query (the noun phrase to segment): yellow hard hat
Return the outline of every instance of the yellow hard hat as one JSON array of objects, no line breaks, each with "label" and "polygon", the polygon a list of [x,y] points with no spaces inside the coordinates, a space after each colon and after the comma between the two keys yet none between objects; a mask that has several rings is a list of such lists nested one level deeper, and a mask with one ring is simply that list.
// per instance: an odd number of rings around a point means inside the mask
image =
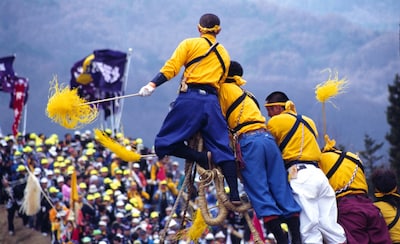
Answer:
[{"label": "yellow hard hat", "polygon": [[19,165],[16,170],[18,172],[26,170],[26,167],[23,165]]}]

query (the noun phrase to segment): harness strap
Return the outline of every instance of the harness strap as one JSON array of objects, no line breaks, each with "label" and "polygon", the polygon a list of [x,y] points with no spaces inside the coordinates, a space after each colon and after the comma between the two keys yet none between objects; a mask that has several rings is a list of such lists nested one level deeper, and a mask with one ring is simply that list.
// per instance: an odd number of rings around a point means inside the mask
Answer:
[{"label": "harness strap", "polygon": [[185,69],[186,69],[193,64],[200,61],[201,60],[207,56],[213,51],[217,49],[216,48],[219,44],[220,43],[216,43],[213,45],[208,39],[204,38],[205,39],[206,39],[208,43],[209,43],[211,48],[203,55],[200,56],[195,58],[190,61],[185,65]]},{"label": "harness strap", "polygon": [[396,215],[392,222],[388,225],[388,228],[389,230],[394,227],[397,223],[400,217],[400,213],[399,208],[396,208]]},{"label": "harness strap", "polygon": [[285,137],[281,144],[279,146],[281,153],[287,145],[290,140],[293,136],[299,126],[300,123],[303,123],[310,131],[314,136],[316,139],[316,135],[314,131],[307,121],[304,120],[301,115],[295,115],[290,113],[286,113],[296,118],[295,124],[293,125],[291,129]]},{"label": "harness strap", "polygon": [[340,155],[338,159],[335,163],[333,167],[330,169],[326,175],[329,180],[337,170],[344,160],[345,159],[347,159],[353,162],[359,166],[364,173],[364,168],[361,162],[357,159],[347,154],[347,152],[340,151],[336,150],[328,151],[329,152],[333,152],[339,155]]},{"label": "harness strap", "polygon": [[[226,71],[226,67],[223,60],[221,56],[217,50],[216,48],[214,49],[213,50],[217,56],[218,59],[222,67],[223,71],[219,80],[221,80],[224,75]],[[212,43],[212,42],[206,38],[204,36],[204,39],[208,42],[211,47]]]},{"label": "harness strap", "polygon": [[[228,119],[232,112],[243,102],[246,97],[247,96],[251,98],[254,101],[258,108],[259,108],[259,106],[258,102],[255,97],[251,93],[244,90],[243,89],[243,94],[236,99],[229,107],[227,110],[225,117],[225,120],[228,121]],[[259,123],[265,123],[261,121],[248,121],[237,125],[236,127],[231,130],[231,133],[234,134],[242,128],[250,124]]]},{"label": "harness strap", "polygon": [[[389,230],[394,227],[397,223],[400,217],[400,212],[398,206],[396,209],[396,215],[390,224],[387,225],[387,226]],[[377,199],[378,201],[379,203],[379,201],[386,202],[390,204],[389,202],[382,197],[381,197]]]},{"label": "harness strap", "polygon": [[346,153],[347,152],[341,152],[338,159],[333,166],[328,172],[326,175],[329,180],[332,176],[337,170],[342,163],[345,157]]},{"label": "harness strap", "polygon": [[225,118],[227,122],[228,120],[228,119],[231,114],[238,105],[245,99],[246,95],[246,94],[244,91],[243,94],[234,101],[229,107],[226,112]]},{"label": "harness strap", "polygon": [[232,134],[234,134],[242,128],[248,125],[253,124],[260,123],[264,124],[264,122],[262,121],[249,121],[242,123],[238,125],[233,129],[231,131]]}]

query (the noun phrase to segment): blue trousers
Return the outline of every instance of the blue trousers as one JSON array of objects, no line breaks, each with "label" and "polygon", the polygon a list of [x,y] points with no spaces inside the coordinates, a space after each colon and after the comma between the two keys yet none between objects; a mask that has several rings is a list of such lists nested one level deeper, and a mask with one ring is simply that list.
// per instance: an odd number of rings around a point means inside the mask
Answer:
[{"label": "blue trousers", "polygon": [[258,218],[275,215],[285,218],[301,211],[299,204],[294,200],[292,191],[288,181],[287,173],[284,167],[284,163],[279,149],[276,144],[275,139],[269,133],[260,131],[253,134],[243,135],[239,141],[242,155],[245,165],[241,172],[243,179],[243,184],[246,192],[256,213]]},{"label": "blue trousers", "polygon": [[218,164],[222,162],[230,161],[234,162],[235,158],[232,150],[230,146],[228,127],[223,117],[217,96],[213,94],[205,92],[201,92],[195,89],[190,89],[184,93],[180,93],[165,119],[161,128],[155,139],[155,150],[158,157],[162,158],[167,155],[173,155],[177,148],[182,147],[183,143],[193,137],[197,132],[201,132],[203,139],[205,148],[212,153],[214,163]]}]

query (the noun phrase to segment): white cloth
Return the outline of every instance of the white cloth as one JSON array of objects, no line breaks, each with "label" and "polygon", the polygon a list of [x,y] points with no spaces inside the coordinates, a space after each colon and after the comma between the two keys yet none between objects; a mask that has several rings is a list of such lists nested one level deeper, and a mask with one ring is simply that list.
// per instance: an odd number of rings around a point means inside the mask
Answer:
[{"label": "white cloth", "polygon": [[344,229],[337,222],[337,207],[335,193],[324,173],[318,168],[313,165],[307,164],[303,164],[306,168],[297,171],[297,178],[291,179],[290,183],[296,200],[302,208],[300,215],[300,230],[303,243],[311,243],[315,244],[320,243],[333,244],[344,243],[346,240]]}]

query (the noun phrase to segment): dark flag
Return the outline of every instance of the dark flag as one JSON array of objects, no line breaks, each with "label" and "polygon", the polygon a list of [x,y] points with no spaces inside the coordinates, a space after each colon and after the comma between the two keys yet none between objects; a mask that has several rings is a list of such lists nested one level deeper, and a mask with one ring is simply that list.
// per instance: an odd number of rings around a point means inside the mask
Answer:
[{"label": "dark flag", "polygon": [[14,111],[14,121],[12,127],[13,134],[15,137],[18,133],[18,129],[24,105],[27,102],[28,94],[29,85],[28,87],[28,81],[26,78],[18,77],[13,77],[13,91],[11,94],[10,109],[11,107]]},{"label": "dark flag", "polygon": [[0,91],[5,91],[3,92],[11,93],[13,90],[13,79],[12,79],[15,75],[13,68],[13,63],[15,59],[15,56],[10,56],[6,57],[0,58]]},{"label": "dark flag", "polygon": [[125,66],[127,59],[127,54],[122,52],[109,50],[98,50],[94,52],[94,58],[91,63],[92,69],[91,73],[94,78],[98,83],[98,87],[103,91],[108,92],[117,92],[122,91],[123,77],[125,70]]},{"label": "dark flag", "polygon": [[[123,52],[106,49],[102,50],[96,50],[91,54],[75,63],[71,69],[71,75],[70,88],[78,88],[78,94],[83,98],[89,101],[97,100],[112,97],[123,95],[123,82],[125,70],[125,65],[127,61],[127,54]],[[117,101],[111,101],[106,103],[102,103],[100,107],[104,110],[106,119],[112,112],[117,113],[119,105]]]}]

